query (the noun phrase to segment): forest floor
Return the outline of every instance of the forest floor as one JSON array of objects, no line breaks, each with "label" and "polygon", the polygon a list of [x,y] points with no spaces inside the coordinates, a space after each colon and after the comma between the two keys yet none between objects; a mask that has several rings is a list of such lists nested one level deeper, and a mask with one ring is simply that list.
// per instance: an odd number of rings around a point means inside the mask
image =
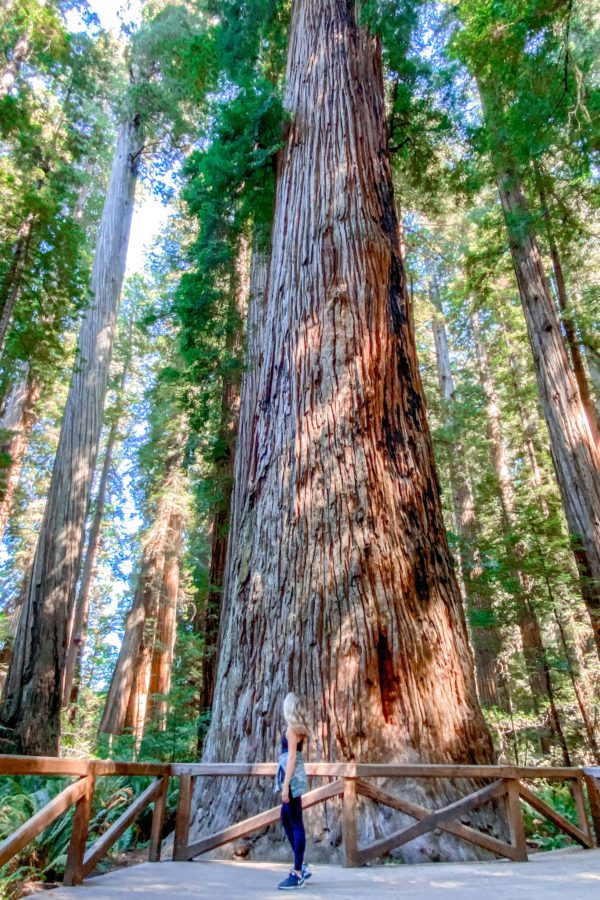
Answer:
[{"label": "forest floor", "polygon": [[[409,866],[382,866],[350,870],[335,866],[317,866],[303,896],[319,899],[358,900],[365,898],[410,898],[414,900],[481,900],[493,892],[494,900],[591,900],[600,896],[600,849],[587,851],[571,849],[532,855],[530,863],[512,863],[504,861],[477,863],[444,863]],[[225,898],[232,900],[272,900],[283,895],[276,890],[278,881],[286,876],[287,868],[278,864],[216,861],[215,862],[143,864],[89,880],[78,888],[61,888],[50,892],[52,900],[116,900],[128,895],[142,896],[146,900],[176,900],[197,897]]]}]

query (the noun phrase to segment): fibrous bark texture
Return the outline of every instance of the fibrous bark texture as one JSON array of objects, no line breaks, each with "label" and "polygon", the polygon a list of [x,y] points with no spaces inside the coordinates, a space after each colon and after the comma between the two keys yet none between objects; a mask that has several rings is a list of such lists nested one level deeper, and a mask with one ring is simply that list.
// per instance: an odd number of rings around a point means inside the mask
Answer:
[{"label": "fibrous bark texture", "polygon": [[597,412],[590,390],[582,352],[573,319],[558,245],[554,232],[543,177],[540,171],[536,167],[536,179],[546,230],[546,235],[554,272],[557,297],[565,336],[570,353],[570,357],[574,373],[580,393],[581,401],[585,410],[594,440],[597,446],[600,441]]},{"label": "fibrous bark texture", "polygon": [[[357,25],[355,3],[336,0],[298,0],[293,6],[289,48],[287,102],[292,119],[279,167],[271,258],[262,332],[262,358],[253,415],[246,484],[242,484],[240,522],[230,554],[213,716],[205,751],[205,760],[273,760],[280,739],[282,699],[289,689],[309,695],[314,725],[311,756],[329,760],[432,761],[488,761],[493,757],[490,739],[478,705],[461,600],[443,525],[440,498],[415,351],[408,320],[405,283],[387,148],[380,49],[377,40]],[[195,832],[210,830],[272,803],[249,785],[219,782],[199,785]],[[461,853],[453,839],[429,835],[407,846],[405,856],[420,859],[438,845]],[[339,838],[339,824],[320,809],[310,830],[327,827],[332,844]],[[365,807],[359,836],[373,835],[384,815]],[[429,788],[407,784],[404,792],[424,800]],[[453,794],[436,785],[438,798]]]},{"label": "fibrous bark texture", "polygon": [[499,193],[507,224],[512,257],[532,350],[540,399],[550,438],[550,448],[567,520],[574,545],[582,582],[582,592],[590,617],[597,649],[600,655],[600,455],[565,347],[557,311],[550,294],[550,289],[534,232],[529,224],[527,205],[520,182],[513,171],[501,171],[498,177]]},{"label": "fibrous bark texture", "polygon": [[161,486],[161,493],[151,525],[145,540],[137,586],[131,609],[126,620],[124,636],[108,694],[99,731],[115,734],[121,734],[126,728],[132,732],[139,747],[147,717],[153,649],[155,644],[158,620],[161,610],[161,596],[165,574],[165,564],[173,543],[173,520],[179,516],[180,502],[177,493],[178,482],[187,432],[182,425],[175,438],[165,463],[164,480]]},{"label": "fibrous bark texture", "polygon": [[81,326],[77,358],[65,410],[48,496],[15,643],[13,658],[5,686],[0,714],[1,737],[6,749],[29,754],[56,755],[59,745],[63,679],[69,628],[75,589],[81,565],[84,531],[101,431],[106,390],[119,301],[124,275],[139,160],[140,137],[137,119],[121,126],[98,234],[92,278],[92,297]]},{"label": "fibrous bark texture", "polygon": [[167,696],[170,692],[176,633],[177,604],[179,591],[181,549],[183,531],[183,516],[178,511],[171,515],[169,526],[169,535],[163,572],[163,581],[155,641],[153,649],[149,690],[150,694],[150,717],[162,731],[166,730],[167,724],[168,702]]}]

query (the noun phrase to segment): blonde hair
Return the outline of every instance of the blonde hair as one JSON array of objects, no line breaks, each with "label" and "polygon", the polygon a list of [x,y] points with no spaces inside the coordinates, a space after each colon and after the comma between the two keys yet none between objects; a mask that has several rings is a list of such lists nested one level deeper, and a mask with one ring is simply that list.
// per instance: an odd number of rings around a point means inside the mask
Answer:
[{"label": "blonde hair", "polygon": [[288,693],[284,699],[283,708],[283,713],[286,723],[298,734],[306,737],[310,737],[310,728],[308,720],[308,705],[306,700],[303,696],[293,693]]}]

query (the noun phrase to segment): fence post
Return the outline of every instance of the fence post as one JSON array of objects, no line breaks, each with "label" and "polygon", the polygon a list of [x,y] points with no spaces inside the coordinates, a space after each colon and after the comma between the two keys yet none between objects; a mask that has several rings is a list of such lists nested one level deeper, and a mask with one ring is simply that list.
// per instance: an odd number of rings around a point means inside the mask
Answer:
[{"label": "fence post", "polygon": [[572,782],[573,795],[576,808],[578,823],[580,830],[591,838],[593,837],[587,812],[583,787],[583,783],[584,777],[582,773],[578,771],[577,779]]},{"label": "fence post", "polygon": [[159,862],[161,857],[161,847],[166,811],[167,797],[169,778],[169,774],[163,776],[159,795],[154,802],[152,822],[151,839],[149,853],[149,862]]},{"label": "fence post", "polygon": [[186,853],[189,842],[191,807],[193,792],[193,787],[195,779],[189,775],[180,775],[180,783],[178,805],[177,811],[173,852],[173,859],[179,861],[186,861],[187,857]]},{"label": "fence post", "polygon": [[88,766],[88,773],[85,777],[86,781],[86,787],[85,792],[76,805],[64,877],[64,885],[71,886],[79,884],[83,881],[82,867],[88,835],[96,780],[96,766],[94,761],[89,761]]},{"label": "fence post", "polygon": [[344,863],[345,867],[358,867],[357,828],[357,799],[356,782],[355,778],[344,778],[344,786],[342,820],[342,832],[344,851]]},{"label": "fence post", "polygon": [[527,861],[528,859],[522,811],[519,790],[519,781],[516,779],[507,779],[507,807],[511,842],[516,851],[518,861]]},{"label": "fence post", "polygon": [[595,835],[595,839],[596,846],[600,846],[600,767],[591,767],[582,770],[587,789],[588,798]]}]

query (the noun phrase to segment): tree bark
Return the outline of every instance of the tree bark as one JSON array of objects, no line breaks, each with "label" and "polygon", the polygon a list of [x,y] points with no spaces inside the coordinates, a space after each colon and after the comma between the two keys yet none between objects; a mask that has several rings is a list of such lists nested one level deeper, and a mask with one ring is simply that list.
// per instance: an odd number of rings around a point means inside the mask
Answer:
[{"label": "tree bark", "polygon": [[[254,431],[236,546],[231,547],[213,714],[204,758],[223,761],[273,759],[280,740],[282,699],[289,689],[307,693],[314,713],[313,757],[332,760],[437,761],[492,760],[492,745],[477,700],[461,598],[444,529],[422,388],[407,313],[407,299],[386,137],[381,54],[378,41],[357,25],[355,3],[336,0],[298,0],[293,4],[288,61],[287,104],[292,119],[280,162],[263,335],[263,356],[255,406]],[[218,780],[198,787],[193,834],[248,816],[266,802],[256,790]],[[421,858],[445,849],[454,854],[473,852],[442,836],[428,835],[406,847],[404,856]],[[385,814],[366,808],[360,819],[361,837],[378,829]],[[431,788],[410,781],[404,793],[423,800]],[[339,819],[327,818],[331,842],[339,837]],[[311,823],[312,835],[325,823],[319,809]],[[454,794],[451,785],[436,786],[437,796]],[[490,810],[488,824],[498,824],[498,816]]]},{"label": "tree bark", "polygon": [[113,453],[123,409],[123,399],[131,362],[132,325],[130,321],[125,356],[116,393],[116,407],[113,411],[96,498],[96,507],[90,530],[79,591],[74,607],[72,620],[70,624],[63,690],[63,705],[71,704],[73,707],[77,703],[78,685],[74,686],[74,678],[76,671],[80,671],[89,614],[91,590],[99,547],[109,478],[112,466]]},{"label": "tree bark", "polygon": [[570,307],[560,255],[552,224],[543,178],[538,167],[535,168],[536,180],[545,226],[547,239],[555,277],[556,289],[564,333],[570,353],[570,358],[577,383],[582,403],[586,413],[591,433],[597,446],[600,444],[597,413],[590,391],[585,366]]},{"label": "tree bark", "polygon": [[2,434],[0,445],[0,459],[2,459],[2,468],[0,472],[0,543],[3,539],[11,511],[15,492],[19,482],[25,454],[31,432],[37,419],[37,405],[40,394],[40,385],[27,370],[16,377],[17,378],[8,397],[0,427]]},{"label": "tree bark", "polygon": [[165,463],[164,481],[152,525],[145,540],[138,581],[132,607],[127,617],[123,640],[107,697],[99,731],[120,735],[126,727],[131,730],[138,745],[143,735],[148,705],[152,657],[163,582],[171,519],[180,509],[177,494],[178,477],[183,457],[186,431],[182,425],[177,433]]},{"label": "tree bark", "polygon": [[434,277],[430,295],[435,312],[433,325],[439,386],[443,404],[445,428],[450,435],[447,457],[451,483],[454,518],[460,541],[460,564],[471,639],[474,655],[479,699],[483,706],[506,708],[507,701],[504,690],[499,690],[501,679],[500,658],[502,642],[492,598],[480,581],[481,565],[477,548],[477,530],[473,492],[466,465],[464,450],[454,419],[455,387],[451,366],[446,325],[437,283]]},{"label": "tree bark", "polygon": [[500,199],[505,219],[514,269],[531,345],[540,399],[549,434],[552,457],[582,582],[582,591],[591,621],[597,650],[600,656],[600,452],[595,442],[575,377],[566,352],[557,311],[552,299],[549,285],[520,179],[511,159],[507,142],[498,135],[499,104],[489,86],[479,85],[486,123],[496,137],[493,153]]},{"label": "tree bark", "polygon": [[73,683],[76,670],[79,668],[85,644],[85,636],[89,613],[91,589],[95,572],[97,556],[100,545],[101,530],[103,518],[108,484],[112,463],[112,457],[118,429],[118,420],[115,416],[111,425],[106,447],[96,500],[96,507],[90,530],[79,592],[74,607],[73,619],[71,624],[65,666],[63,693],[63,705],[76,703],[78,692]]},{"label": "tree bark", "polygon": [[[546,590],[556,624],[559,641],[562,646],[571,682],[590,749],[596,762],[600,764],[600,750],[588,710],[581,673],[584,663],[578,654],[575,642],[569,639],[566,628],[556,602],[554,587],[551,583],[538,537],[535,524],[531,523],[532,529],[544,575]],[[534,486],[539,491],[543,485],[542,471],[538,459],[538,454],[533,437],[535,433],[535,424],[525,410],[520,393],[520,387],[522,375],[512,343],[510,326],[506,320],[502,318],[502,325],[508,351],[512,385],[523,433]],[[543,516],[546,520],[550,514],[546,498],[540,492],[539,501]],[[565,586],[559,583],[557,590],[563,594]],[[568,614],[572,622],[572,615],[569,609]]]},{"label": "tree bark", "polygon": [[84,530],[100,437],[105,397],[119,302],[124,274],[139,162],[140,140],[138,117],[121,125],[98,235],[92,278],[92,300],[82,323],[77,358],[65,410],[48,496],[33,564],[28,580],[26,595],[0,712],[0,725],[5,749],[28,754],[55,755],[59,747],[63,680],[69,627],[75,590],[81,564]]},{"label": "tree bark", "polygon": [[154,721],[161,732],[167,729],[168,695],[170,691],[176,634],[177,605],[179,590],[181,548],[183,533],[183,516],[179,513],[173,513],[169,525],[169,536],[163,572],[163,582],[161,596],[161,607],[157,624],[156,638],[153,649],[149,690],[150,694],[150,719]]}]

